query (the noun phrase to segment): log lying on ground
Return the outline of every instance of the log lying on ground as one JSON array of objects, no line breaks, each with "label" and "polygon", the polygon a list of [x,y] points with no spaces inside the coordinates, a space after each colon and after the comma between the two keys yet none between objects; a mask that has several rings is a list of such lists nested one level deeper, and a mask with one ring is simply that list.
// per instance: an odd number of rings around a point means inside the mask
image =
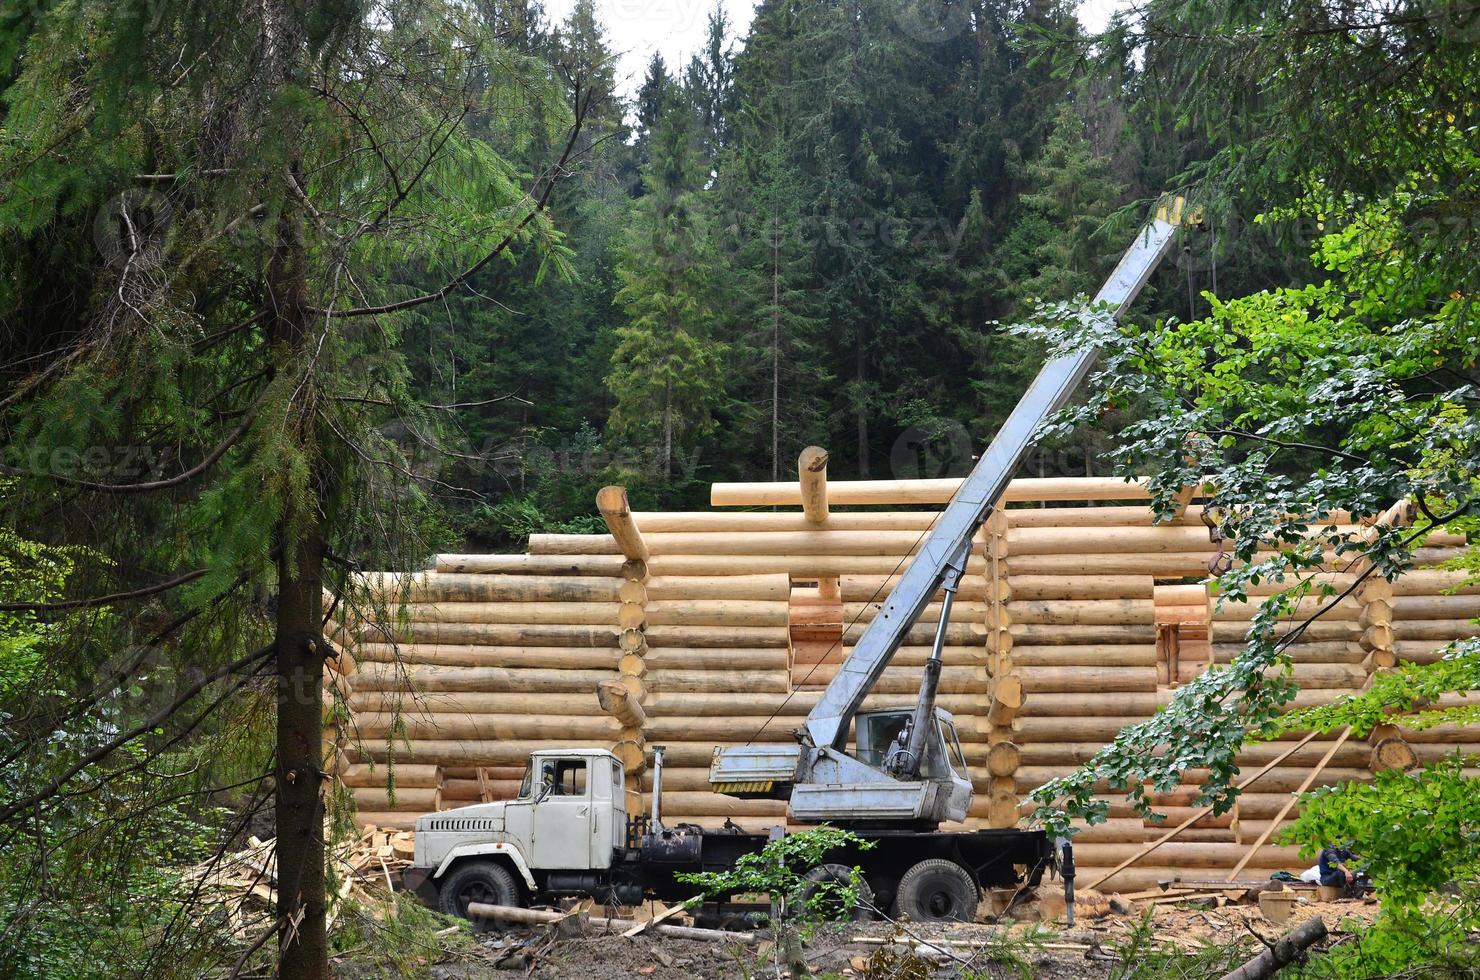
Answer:
[{"label": "log lying on ground", "polygon": [[1305,949],[1327,938],[1327,929],[1322,917],[1316,916],[1282,936],[1261,953],[1223,976],[1220,980],[1262,980],[1272,976],[1285,966],[1303,959]]},{"label": "log lying on ground", "polygon": [[[640,924],[635,920],[598,917],[589,917],[581,912],[573,921],[571,913],[567,913],[479,903],[468,903],[469,917],[494,919],[532,925],[538,925],[574,921],[607,930],[627,930]],[[710,941],[754,942],[757,936],[751,932],[736,932],[660,923],[647,925],[647,930],[675,938]]]}]

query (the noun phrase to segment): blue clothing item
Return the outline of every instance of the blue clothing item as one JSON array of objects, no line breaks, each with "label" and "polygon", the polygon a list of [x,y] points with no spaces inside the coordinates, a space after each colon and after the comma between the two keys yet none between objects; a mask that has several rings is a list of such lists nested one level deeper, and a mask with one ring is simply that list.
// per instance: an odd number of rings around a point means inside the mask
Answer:
[{"label": "blue clothing item", "polygon": [[1326,847],[1320,852],[1318,863],[1320,884],[1330,886],[1345,886],[1347,882],[1346,875],[1336,864],[1343,864],[1351,859],[1352,853],[1349,849],[1336,847]]}]

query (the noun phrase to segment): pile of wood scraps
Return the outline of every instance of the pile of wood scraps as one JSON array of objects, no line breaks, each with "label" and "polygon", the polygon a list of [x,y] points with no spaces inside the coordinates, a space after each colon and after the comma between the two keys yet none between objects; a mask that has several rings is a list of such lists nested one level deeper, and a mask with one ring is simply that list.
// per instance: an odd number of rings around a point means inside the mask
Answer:
[{"label": "pile of wood scraps", "polygon": [[[276,909],[278,897],[276,841],[250,837],[246,849],[218,855],[187,870],[184,880],[199,895],[198,907],[226,916],[233,935],[242,940],[257,935]],[[334,846],[328,864],[331,880],[338,884],[331,889],[329,919],[331,927],[347,901],[363,907],[376,919],[394,918],[397,909],[392,894],[397,873],[410,864],[414,849],[414,834],[368,827],[360,836]]]}]

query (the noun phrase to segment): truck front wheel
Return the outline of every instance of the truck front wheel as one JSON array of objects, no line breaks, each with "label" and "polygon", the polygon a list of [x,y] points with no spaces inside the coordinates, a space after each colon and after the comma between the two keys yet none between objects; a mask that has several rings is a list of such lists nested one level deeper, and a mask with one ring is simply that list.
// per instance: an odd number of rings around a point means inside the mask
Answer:
[{"label": "truck front wheel", "polygon": [[978,888],[966,869],[953,861],[942,859],[927,859],[911,867],[900,880],[896,894],[895,911],[914,921],[973,921],[979,900]]},{"label": "truck front wheel", "polygon": [[469,919],[468,906],[472,903],[509,906],[521,906],[520,888],[512,873],[503,865],[488,861],[473,861],[457,866],[439,886],[439,904],[442,912]]}]

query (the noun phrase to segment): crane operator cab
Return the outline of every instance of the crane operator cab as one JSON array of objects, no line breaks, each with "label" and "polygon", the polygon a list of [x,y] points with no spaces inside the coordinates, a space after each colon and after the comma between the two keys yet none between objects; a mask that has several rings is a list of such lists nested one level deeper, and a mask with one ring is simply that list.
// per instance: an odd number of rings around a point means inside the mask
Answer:
[{"label": "crane operator cab", "polygon": [[[874,767],[896,775],[908,771],[910,760],[908,754],[909,728],[915,709],[885,709],[873,711],[860,711],[856,717],[856,754],[860,760]],[[949,714],[937,709],[934,714],[934,732],[930,733],[919,769],[919,777],[930,780],[968,779],[967,769],[954,722]]]},{"label": "crane operator cab", "polygon": [[972,786],[951,713],[934,707],[917,772],[908,757],[909,732],[915,708],[896,708],[857,712],[855,716],[855,752],[808,745],[734,746],[716,750],[709,778],[716,791],[740,798],[789,800],[792,818],[807,822],[828,822],[841,826],[865,827],[876,826],[932,828],[942,822],[964,820],[971,801]]}]

